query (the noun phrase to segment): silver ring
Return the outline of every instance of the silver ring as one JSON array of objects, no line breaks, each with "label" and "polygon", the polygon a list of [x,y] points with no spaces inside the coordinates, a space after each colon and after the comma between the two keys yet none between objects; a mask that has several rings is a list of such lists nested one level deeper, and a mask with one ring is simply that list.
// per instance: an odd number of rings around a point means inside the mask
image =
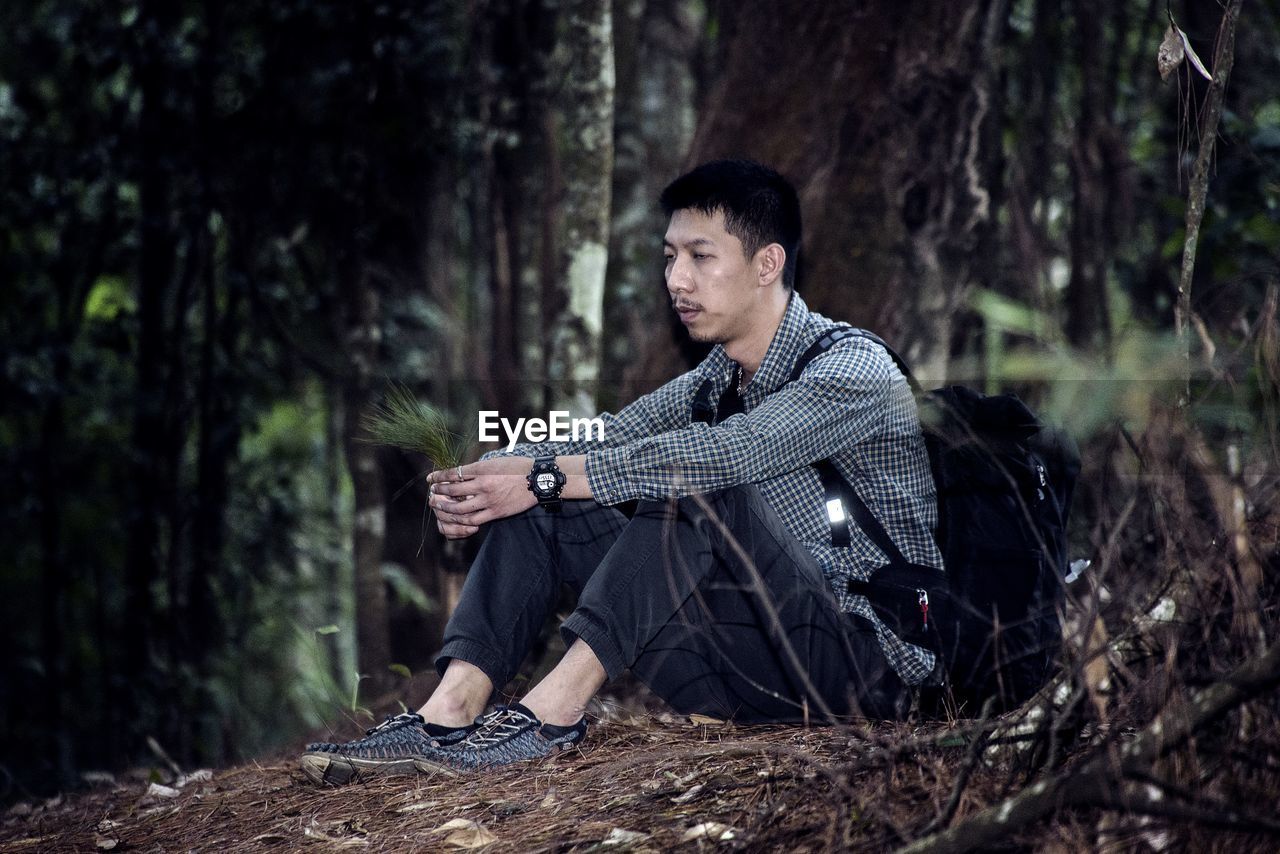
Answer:
[{"label": "silver ring", "polygon": [[456,468],[457,477],[459,481],[464,480],[462,469],[462,465],[458,465]]}]

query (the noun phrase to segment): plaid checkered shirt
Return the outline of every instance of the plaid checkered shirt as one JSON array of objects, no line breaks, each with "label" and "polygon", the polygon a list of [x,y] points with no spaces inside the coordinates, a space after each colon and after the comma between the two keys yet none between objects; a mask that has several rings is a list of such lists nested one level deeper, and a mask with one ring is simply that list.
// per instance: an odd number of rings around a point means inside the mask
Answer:
[{"label": "plaid checkered shirt", "polygon": [[692,421],[692,402],[706,380],[714,383],[714,401],[735,381],[738,367],[718,344],[698,367],[614,413],[603,413],[604,440],[522,444],[482,456],[586,455],[586,475],[596,502],[607,506],[634,499],[662,499],[706,492],[754,482],[789,530],[816,559],[842,608],[872,620],[887,658],[907,684],[920,684],[934,668],[934,654],[899,640],[875,615],[865,597],[847,592],[848,580],[862,580],[888,560],[855,523],[850,524],[851,545],[839,548],[832,543],[823,487],[812,463],[828,458],[854,487],[909,562],[942,568],[942,558],[931,533],[937,522],[936,495],[913,396],[905,379],[883,348],[861,337],[843,338],[811,362],[795,382],[788,382],[798,357],[836,323],[810,310],[795,293],[760,367],[743,393],[743,411],[713,426]]}]

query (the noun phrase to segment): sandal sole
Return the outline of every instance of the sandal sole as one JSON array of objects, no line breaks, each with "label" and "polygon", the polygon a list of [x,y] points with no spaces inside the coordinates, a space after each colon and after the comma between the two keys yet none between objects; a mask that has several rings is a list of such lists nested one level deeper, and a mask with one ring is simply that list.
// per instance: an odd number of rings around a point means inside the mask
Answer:
[{"label": "sandal sole", "polygon": [[367,778],[413,774],[417,772],[416,756],[392,760],[370,760],[338,754],[321,752],[306,752],[300,758],[301,770],[308,779],[317,785],[341,785]]}]

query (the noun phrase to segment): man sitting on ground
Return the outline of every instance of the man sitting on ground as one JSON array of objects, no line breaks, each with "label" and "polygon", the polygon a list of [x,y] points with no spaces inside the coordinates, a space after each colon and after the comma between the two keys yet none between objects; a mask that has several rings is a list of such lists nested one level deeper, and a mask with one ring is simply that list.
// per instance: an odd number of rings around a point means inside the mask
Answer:
[{"label": "man sitting on ground", "polygon": [[[931,532],[936,522],[935,492],[912,393],[884,349],[861,337],[844,338],[816,357],[793,382],[791,374],[799,356],[836,323],[809,310],[792,288],[801,233],[799,202],[794,188],[773,170],[747,161],[717,161],[701,166],[668,185],[660,200],[670,219],[664,241],[666,286],[672,305],[694,340],[716,344],[702,364],[614,414],[605,414],[603,440],[524,445],[430,477],[433,509],[445,537],[462,539],[490,526],[448,626],[438,661],[441,683],[418,713],[395,716],[355,742],[309,745],[301,766],[315,782],[341,783],[368,774],[474,771],[542,757],[576,745],[585,737],[587,701],[627,668],[676,710],[746,723],[829,722],[853,716],[900,720],[910,709],[913,689],[935,669],[933,654],[900,641],[846,585],[886,562],[883,553],[854,525],[847,546],[834,546],[823,487],[812,464],[829,459],[858,493],[911,563],[942,566]],[[514,676],[567,583],[577,596],[577,607],[559,627],[568,650],[552,671],[518,702],[483,714],[493,694]],[[718,404],[714,424],[694,420],[692,404],[706,382]],[[615,506],[638,499],[630,517]]]}]

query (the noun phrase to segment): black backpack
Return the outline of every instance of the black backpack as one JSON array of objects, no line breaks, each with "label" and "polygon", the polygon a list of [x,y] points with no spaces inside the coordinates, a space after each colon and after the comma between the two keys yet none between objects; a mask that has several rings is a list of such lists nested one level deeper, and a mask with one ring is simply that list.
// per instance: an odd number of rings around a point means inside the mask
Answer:
[{"label": "black backpack", "polygon": [[[886,626],[902,639],[941,655],[946,679],[944,687],[921,691],[924,711],[976,717],[990,700],[996,713],[1018,707],[1036,692],[1052,674],[1062,637],[1058,613],[1068,569],[1066,531],[1068,510],[1080,464],[1079,451],[1066,433],[1043,425],[1014,394],[988,396],[956,385],[923,393],[903,359],[878,337],[864,330],[840,326],[823,335],[798,358],[790,379],[794,382],[811,361],[844,337],[863,337],[886,349],[915,392],[938,499],[939,520],[935,535],[947,571],[909,563],[858,494],[827,459],[815,464],[829,502],[838,501],[848,512],[832,519],[832,540],[837,546],[850,544],[847,518],[852,518],[889,560],[865,581],[850,582],[850,592],[865,595]],[[694,401],[694,420],[710,421],[715,408],[709,405],[710,382],[700,389]]]}]

